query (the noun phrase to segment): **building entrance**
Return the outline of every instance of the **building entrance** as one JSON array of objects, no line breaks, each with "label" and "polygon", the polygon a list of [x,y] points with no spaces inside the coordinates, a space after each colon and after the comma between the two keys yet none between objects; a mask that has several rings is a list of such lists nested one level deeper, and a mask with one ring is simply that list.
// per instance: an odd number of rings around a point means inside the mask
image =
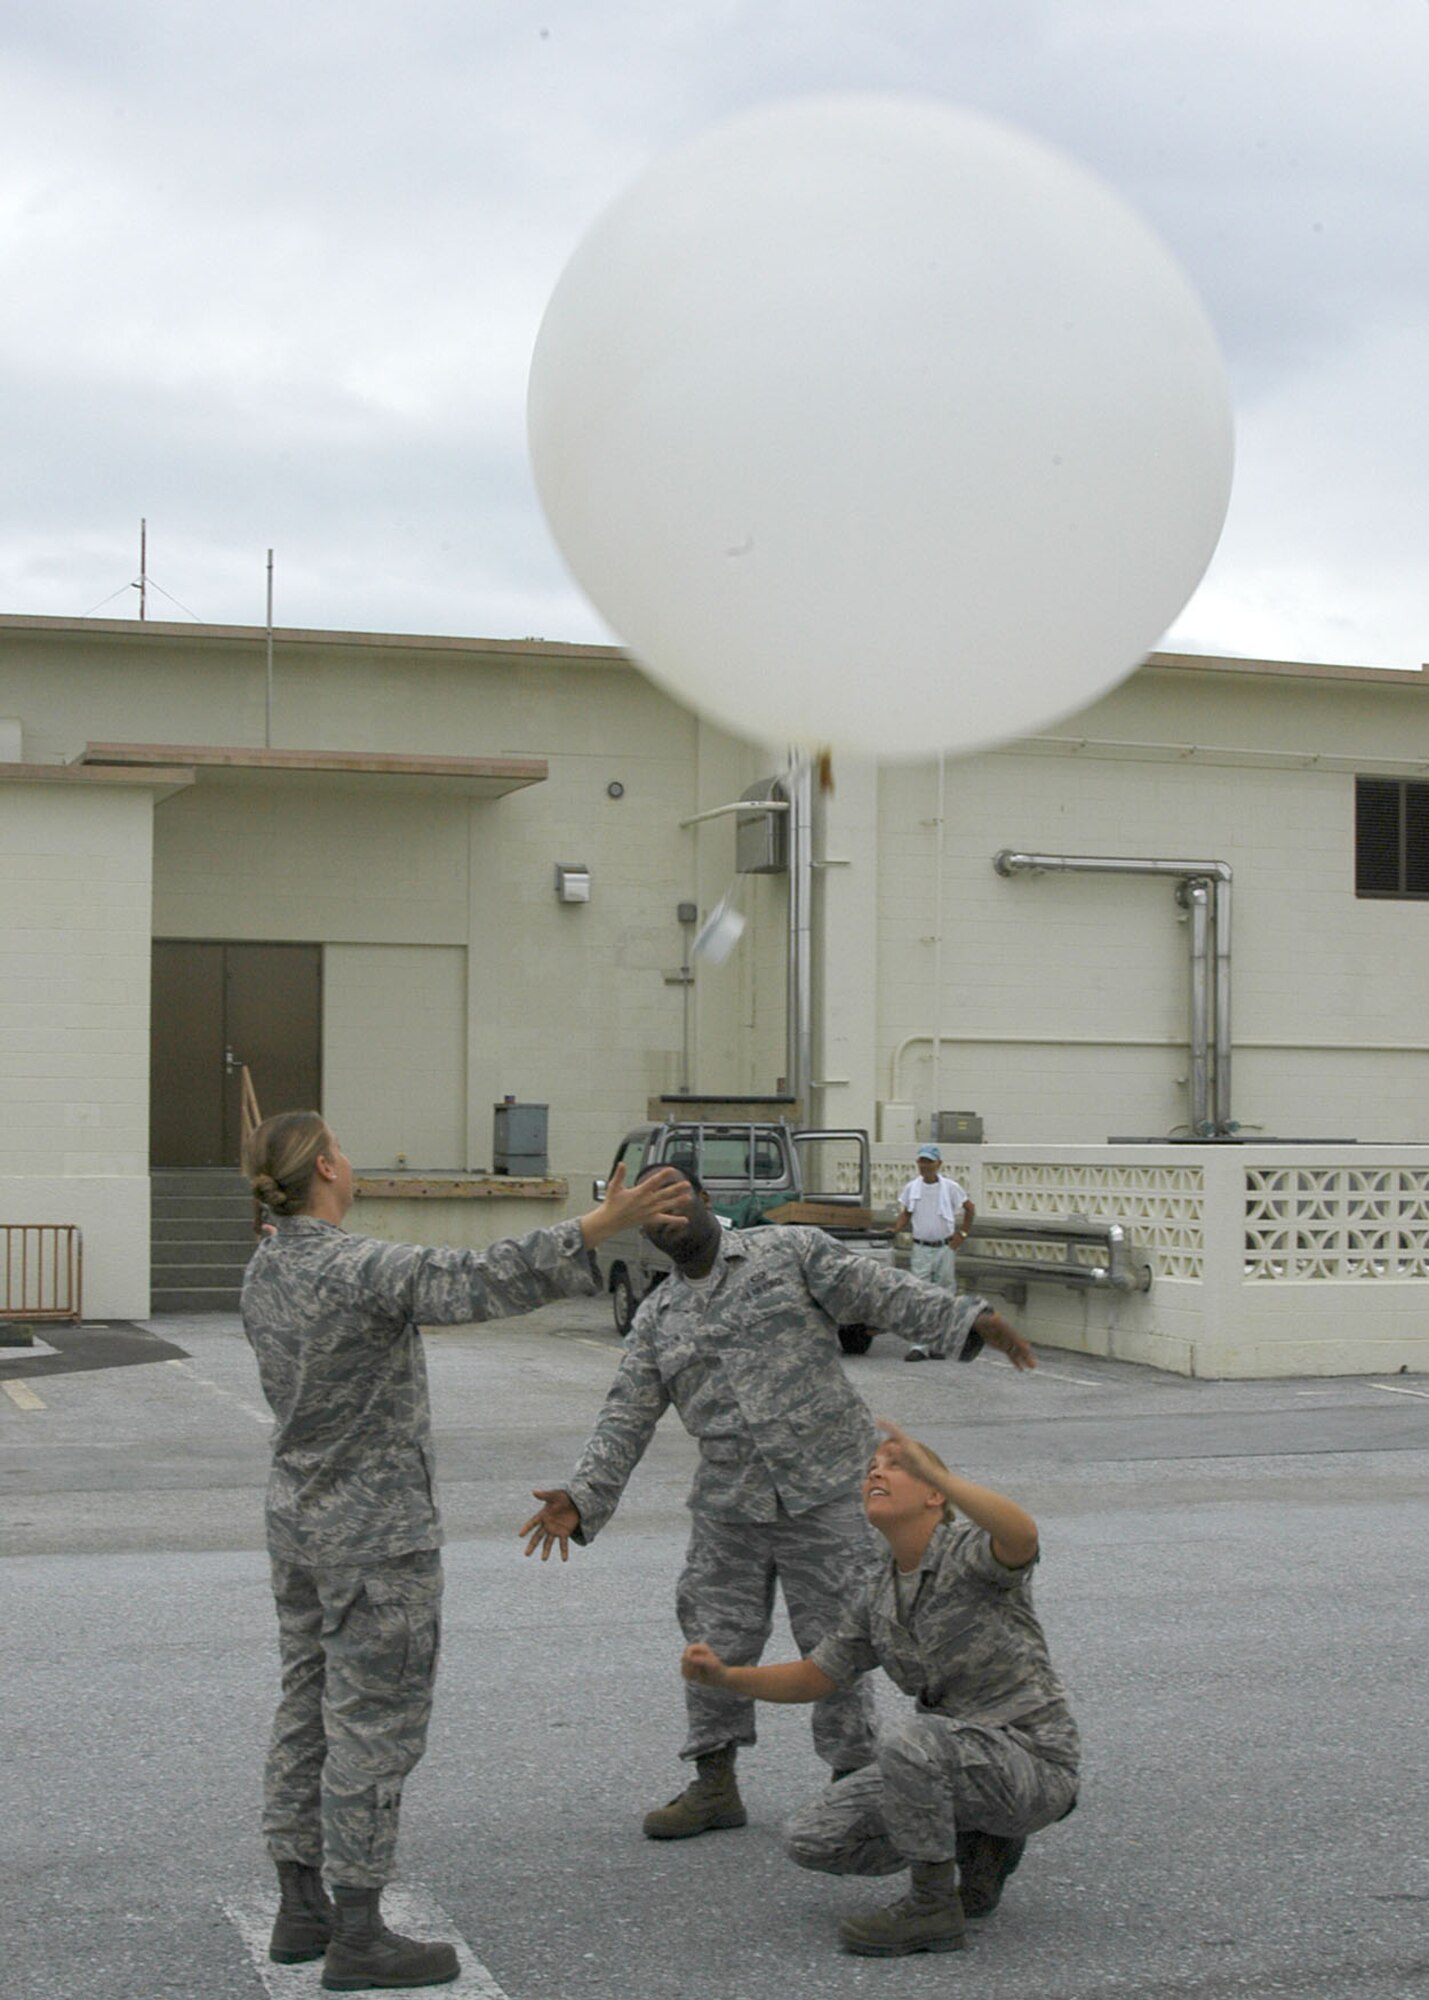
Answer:
[{"label": "building entrance", "polygon": [[153,1170],[238,1166],[240,1141],[240,1072],[247,1065],[262,1114],[321,1106],[321,946],[309,943],[259,943],[161,939],[154,942],[152,964],[150,1162]]}]

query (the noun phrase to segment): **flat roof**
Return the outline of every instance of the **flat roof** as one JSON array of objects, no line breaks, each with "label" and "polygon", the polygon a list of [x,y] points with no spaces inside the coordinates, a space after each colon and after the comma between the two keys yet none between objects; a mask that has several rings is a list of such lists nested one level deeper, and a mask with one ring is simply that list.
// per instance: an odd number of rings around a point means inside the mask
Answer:
[{"label": "flat roof", "polygon": [[[618,646],[549,640],[533,636],[507,638],[379,633],[358,630],[274,627],[274,647],[362,649],[459,655],[475,653],[532,659],[579,660],[598,665],[634,666],[628,655]],[[151,639],[183,640],[211,645],[267,646],[268,627],[172,621],[57,617],[0,614],[0,636],[10,632],[62,638],[97,636],[132,641]]]},{"label": "flat roof", "polygon": [[[357,630],[274,627],[273,644],[287,648],[336,648],[412,652],[433,656],[479,654],[613,666],[635,666],[628,654],[618,646],[553,640],[532,636],[516,638],[380,633]],[[260,625],[222,625],[191,622],[0,614],[0,638],[9,633],[59,637],[101,636],[129,641],[179,639],[213,645],[264,646],[268,628]],[[1155,651],[1147,655],[1144,665],[1153,670],[1408,686],[1429,688],[1429,663],[1416,669],[1382,668],[1361,664],[1325,664],[1221,655]]]}]

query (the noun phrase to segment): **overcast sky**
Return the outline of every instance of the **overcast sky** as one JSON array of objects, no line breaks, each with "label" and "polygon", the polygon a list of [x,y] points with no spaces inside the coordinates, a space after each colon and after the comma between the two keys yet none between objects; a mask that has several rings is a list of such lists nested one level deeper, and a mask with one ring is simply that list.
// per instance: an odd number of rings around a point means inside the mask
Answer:
[{"label": "overcast sky", "polygon": [[738,108],[795,94],[851,87],[922,91],[1002,117],[1072,153],[1111,181],[1157,229],[1199,288],[1227,355],[1237,407],[1237,483],[1223,542],[1205,582],[1164,643],[1185,649],[1402,667],[1429,660],[1429,0],[244,0],[30,0],[0,25],[0,408],[0,612],[136,617],[140,519],[148,517],[151,616],[262,624],[267,548],[273,547],[279,625],[581,640],[611,637],[562,570],[535,500],[524,444],[525,385],[537,325],[565,260],[594,216],[658,153]]}]

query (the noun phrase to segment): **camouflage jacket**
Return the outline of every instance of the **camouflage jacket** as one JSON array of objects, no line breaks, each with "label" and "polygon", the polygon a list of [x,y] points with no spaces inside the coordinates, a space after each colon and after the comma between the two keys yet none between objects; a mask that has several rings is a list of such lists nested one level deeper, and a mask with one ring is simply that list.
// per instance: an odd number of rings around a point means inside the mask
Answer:
[{"label": "camouflage jacket", "polygon": [[839,1688],[847,1687],[862,1673],[878,1665],[923,1708],[986,1727],[1014,1726],[1032,1738],[1040,1755],[1075,1768],[1078,1758],[1078,1735],[1032,1602],[1031,1564],[1009,1570],[995,1558],[987,1532],[961,1519],[936,1528],[923,1555],[916,1595],[905,1624],[899,1612],[893,1560],[889,1556],[861,1601],[850,1607],[839,1627],[816,1646],[810,1658]]},{"label": "camouflage jacket", "polygon": [[852,1252],[816,1228],[772,1227],[726,1231],[710,1278],[694,1285],[675,1269],[641,1305],[611,1389],[567,1489],[581,1516],[580,1540],[589,1541],[609,1519],[664,1410],[672,1404],[702,1453],[688,1505],[722,1518],[770,1522],[782,1510],[796,1515],[858,1489],[876,1440],[872,1417],[843,1370],[837,1326],[864,1322],[911,1340],[944,1340],[954,1356],[968,1343],[973,1321],[989,1302],[973,1295],[957,1297]]},{"label": "camouflage jacket", "polygon": [[595,1267],[576,1222],[564,1223],[479,1252],[389,1243],[351,1235],[329,1223],[305,1216],[278,1221],[276,1234],[263,1240],[246,1269],[241,1306],[244,1329],[256,1355],[263,1392],[276,1417],[267,1505],[268,1548],[279,1559],[316,1565],[368,1563],[440,1544],[426,1369],[419,1324],[455,1324],[516,1315],[561,1297],[599,1290]]}]

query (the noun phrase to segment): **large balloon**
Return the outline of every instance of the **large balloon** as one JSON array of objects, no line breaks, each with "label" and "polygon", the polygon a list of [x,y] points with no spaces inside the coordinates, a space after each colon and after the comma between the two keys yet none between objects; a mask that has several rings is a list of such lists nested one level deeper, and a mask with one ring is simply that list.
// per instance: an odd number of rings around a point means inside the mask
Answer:
[{"label": "large balloon", "polygon": [[639,662],[677,696],[749,738],[837,745],[892,758],[968,749],[1031,732],[1084,706],[1135,667],[1180,611],[1212,557],[1228,503],[1233,439],[1224,366],[1205,313],[1184,276],[1145,224],[1095,176],[1021,133],[929,100],[871,95],[793,100],[746,113],[655,162],[589,230],[560,277],[541,326],[530,373],[528,419],[535,480],[555,538],[578,582]]}]

